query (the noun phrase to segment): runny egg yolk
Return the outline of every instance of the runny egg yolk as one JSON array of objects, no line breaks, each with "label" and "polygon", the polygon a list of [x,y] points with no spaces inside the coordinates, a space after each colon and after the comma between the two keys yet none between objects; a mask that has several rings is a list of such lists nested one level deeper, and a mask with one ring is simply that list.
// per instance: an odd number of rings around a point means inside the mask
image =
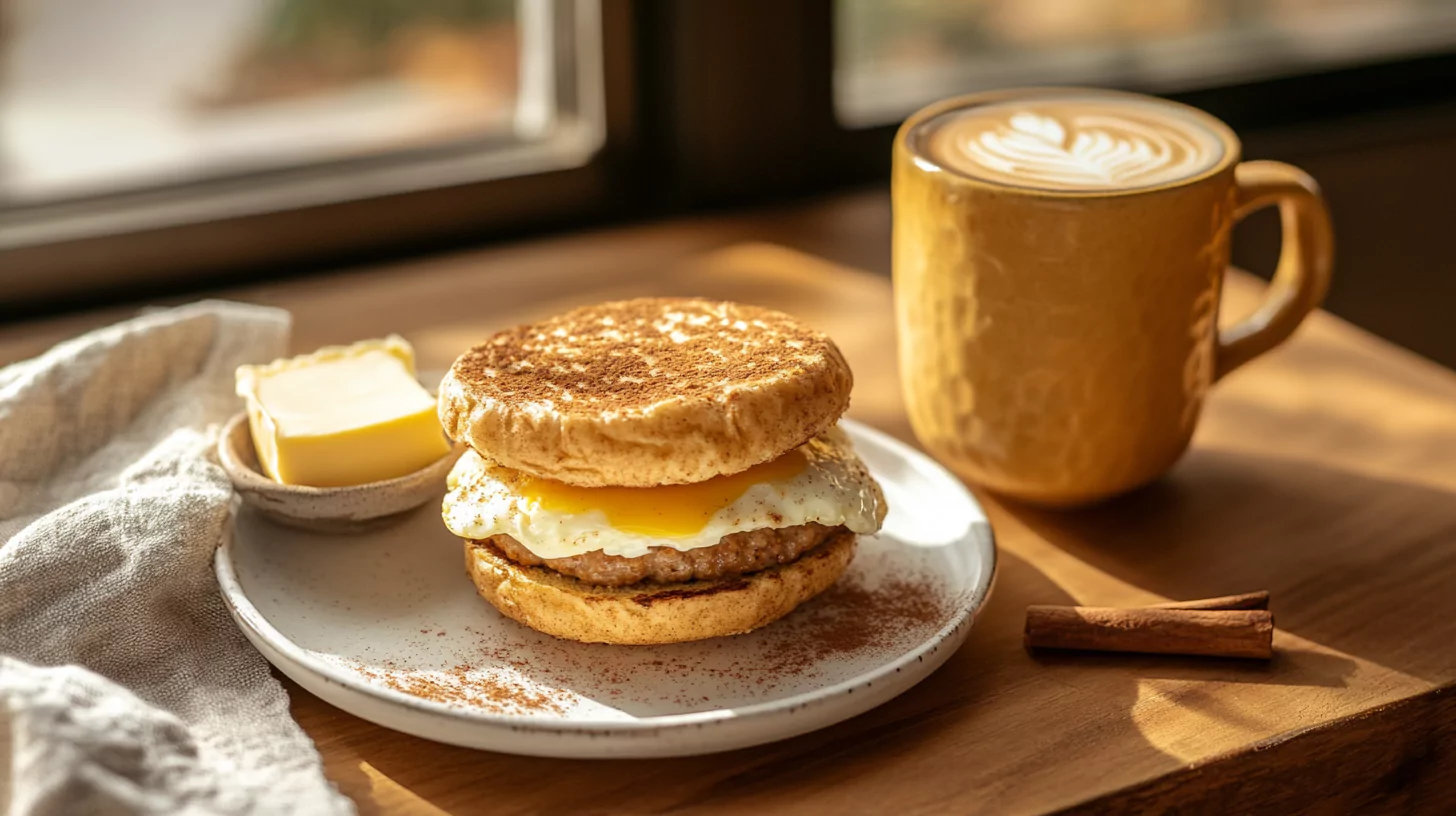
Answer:
[{"label": "runny egg yolk", "polygon": [[701,531],[718,512],[733,503],[756,484],[790,481],[808,467],[808,457],[798,448],[778,458],[735,474],[718,476],[699,483],[648,487],[578,487],[547,479],[529,478],[520,488],[521,495],[529,501],[537,501],[542,509],[562,514],[578,514],[596,511],[604,512],[612,527],[625,532],[662,537],[690,536]]}]

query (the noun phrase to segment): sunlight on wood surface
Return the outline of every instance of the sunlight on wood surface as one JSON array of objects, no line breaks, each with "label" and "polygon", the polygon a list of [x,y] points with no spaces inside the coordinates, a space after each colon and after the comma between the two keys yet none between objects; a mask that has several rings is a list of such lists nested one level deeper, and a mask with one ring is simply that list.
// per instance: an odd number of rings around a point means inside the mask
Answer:
[{"label": "sunlight on wood surface", "polygon": [[[1425,756],[1456,717],[1442,690],[1456,682],[1456,592],[1456,375],[1320,312],[1288,343],[1214,387],[1192,449],[1163,481],[1097,508],[1060,513],[1019,506],[980,492],[1002,548],[995,593],[964,646],[941,670],[900,698],[839,726],[772,745],[708,757],[649,761],[575,762],[497,755],[440,745],[382,729],[330,707],[289,683],[293,714],[319,745],[330,775],[365,811],[537,813],[591,810],[824,813],[895,802],[897,812],[1036,812],[1088,803],[1111,810],[1249,802],[1288,812],[1297,796],[1328,797],[1334,811],[1349,810],[1398,777],[1402,756]],[[881,197],[861,196],[825,218],[718,217],[613,230],[235,291],[230,296],[293,310],[298,351],[399,331],[417,347],[423,369],[441,368],[491,331],[583,303],[646,294],[700,295],[748,301],[791,311],[835,337],[856,372],[851,416],[913,441],[900,403],[890,279],[760,241],[788,239],[807,223],[819,225],[805,244],[828,256],[837,245],[868,247],[854,265],[881,269],[880,244],[849,233],[888,221]],[[1025,607],[1035,603],[1118,605],[1210,596],[1270,589],[1278,655],[1272,663],[1108,655],[1028,655],[1020,644]],[[103,319],[94,315],[0,336],[6,360]],[[1249,310],[1262,284],[1237,272],[1229,277],[1225,315]],[[1347,790],[1330,786],[1337,773],[1352,781]]]}]

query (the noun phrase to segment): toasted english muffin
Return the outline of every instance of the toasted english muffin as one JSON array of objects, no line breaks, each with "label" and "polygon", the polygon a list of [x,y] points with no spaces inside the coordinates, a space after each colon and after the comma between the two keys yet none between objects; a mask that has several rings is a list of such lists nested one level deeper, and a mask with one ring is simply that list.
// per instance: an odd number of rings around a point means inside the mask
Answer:
[{"label": "toasted english muffin", "polygon": [[692,483],[745,470],[799,446],[833,425],[847,408],[852,384],[851,371],[833,341],[782,313],[753,306],[693,299],[647,298],[585,307],[539,323],[507,329],[464,353],[441,383],[439,409],[445,433],[505,467],[579,486],[650,486]]},{"label": "toasted english muffin", "polygon": [[834,584],[853,558],[857,536],[845,530],[790,563],[742,576],[673,584],[640,583],[622,587],[607,587],[588,584],[544,567],[519,565],[488,543],[465,540],[465,565],[480,594],[503,614],[534,629],[561,638],[584,642],[636,645],[676,643],[749,632],[777,620]]}]

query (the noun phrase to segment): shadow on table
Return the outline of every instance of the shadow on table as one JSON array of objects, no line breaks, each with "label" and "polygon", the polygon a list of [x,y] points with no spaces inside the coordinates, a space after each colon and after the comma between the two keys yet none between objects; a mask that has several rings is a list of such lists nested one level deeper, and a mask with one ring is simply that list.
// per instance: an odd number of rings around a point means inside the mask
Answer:
[{"label": "shadow on table", "polygon": [[1285,648],[1278,651],[1270,661],[1067,651],[1040,651],[1032,657],[1038,665],[1049,669],[1067,666],[1091,673],[1102,671],[1135,676],[1139,679],[1184,680],[1224,683],[1240,683],[1343,688],[1358,665],[1352,659],[1325,652]]},{"label": "shadow on table", "polygon": [[1420,626],[1419,621],[1448,621],[1456,615],[1456,496],[1435,488],[1380,479],[1310,463],[1237,452],[1194,449],[1167,479],[1101,506],[1079,511],[1050,511],[1004,503],[1006,511],[1061,550],[1128,583],[1178,600],[1268,588],[1277,627],[1314,643],[1420,678],[1445,682],[1456,669],[1446,626]]}]

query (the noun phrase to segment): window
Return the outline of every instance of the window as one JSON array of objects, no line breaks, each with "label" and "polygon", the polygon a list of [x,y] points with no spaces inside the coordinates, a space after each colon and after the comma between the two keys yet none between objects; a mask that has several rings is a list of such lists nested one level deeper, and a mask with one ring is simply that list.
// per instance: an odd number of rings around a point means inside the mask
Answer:
[{"label": "window", "polygon": [[360,199],[584,165],[604,141],[601,35],[597,3],[580,0],[205,0],[13,0],[9,8],[0,77],[0,215],[5,218],[0,250]]},{"label": "window", "polygon": [[1456,42],[1456,4],[1440,0],[1116,0],[836,0],[835,110],[841,123],[857,128],[892,122],[937,99],[987,88],[1033,84],[1122,85],[1164,93],[1330,68],[1442,49]]},{"label": "window", "polygon": [[1456,3],[1445,0],[511,0],[0,0],[0,315],[24,314],[35,305],[210,286],[218,280],[348,264],[472,243],[491,236],[809,194],[884,181],[896,121],[935,99],[994,86],[1035,83],[1110,85],[1163,93],[1209,110],[1245,134],[1333,116],[1363,115],[1449,102],[1456,55]]}]

